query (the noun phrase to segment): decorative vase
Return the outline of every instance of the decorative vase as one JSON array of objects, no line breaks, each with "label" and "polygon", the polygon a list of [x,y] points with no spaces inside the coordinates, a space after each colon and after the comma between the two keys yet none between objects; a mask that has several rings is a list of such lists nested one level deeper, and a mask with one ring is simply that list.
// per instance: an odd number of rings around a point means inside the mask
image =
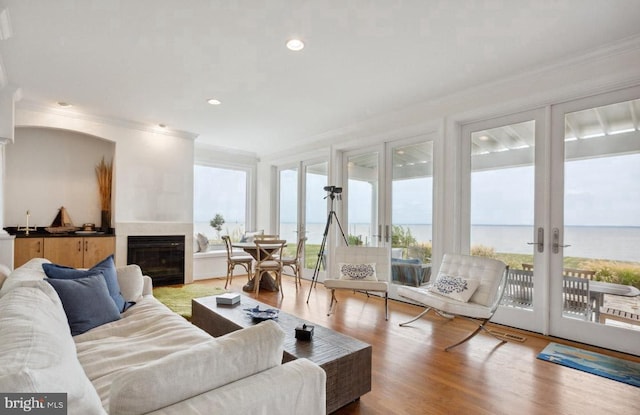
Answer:
[{"label": "decorative vase", "polygon": [[101,231],[105,233],[110,233],[111,217],[111,211],[109,210],[102,210],[101,213]]}]

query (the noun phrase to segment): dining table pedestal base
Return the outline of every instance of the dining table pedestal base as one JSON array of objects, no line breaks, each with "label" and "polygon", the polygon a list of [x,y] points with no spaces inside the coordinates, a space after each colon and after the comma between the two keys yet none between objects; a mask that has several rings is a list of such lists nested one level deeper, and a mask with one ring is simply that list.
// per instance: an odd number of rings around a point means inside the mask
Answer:
[{"label": "dining table pedestal base", "polygon": [[[275,280],[270,273],[265,271],[262,274],[260,281],[260,290],[263,290],[275,292],[279,290]],[[242,287],[242,290],[246,292],[255,292],[255,278],[251,278],[247,283],[247,284]]]}]

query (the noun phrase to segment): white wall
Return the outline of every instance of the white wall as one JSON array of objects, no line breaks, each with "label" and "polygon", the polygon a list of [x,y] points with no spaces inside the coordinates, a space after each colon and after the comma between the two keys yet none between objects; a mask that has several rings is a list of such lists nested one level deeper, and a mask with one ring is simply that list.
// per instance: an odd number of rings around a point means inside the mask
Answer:
[{"label": "white wall", "polygon": [[[289,148],[285,151],[262,156],[258,167],[260,172],[266,172],[270,166],[290,163],[292,159],[304,160],[303,155],[312,149],[317,149],[320,139],[327,148],[331,148],[338,152],[425,134],[434,134],[434,250],[433,255],[436,267],[442,254],[447,251],[458,252],[460,248],[459,231],[460,218],[462,214],[461,197],[461,164],[467,161],[461,159],[460,131],[461,125],[536,108],[544,108],[558,103],[640,84],[640,36],[596,50],[587,51],[581,55],[567,57],[564,61],[541,65],[521,74],[429,101],[419,103],[392,112],[377,114],[369,119],[339,127],[315,137],[301,137],[297,142],[309,144]],[[258,222],[268,223],[268,217],[273,217],[272,202],[278,198],[272,183],[261,182],[258,194],[258,206],[262,206]]]},{"label": "white wall", "polygon": [[[71,112],[38,106],[28,102],[22,102],[16,105],[16,128],[31,127],[65,130],[101,138],[115,144],[112,224],[116,230],[116,265],[126,265],[126,243],[128,235],[185,235],[185,256],[190,259],[193,252],[193,167],[195,134],[180,132],[161,132],[139,124],[99,118],[76,112]],[[188,283],[192,280],[192,261],[188,259],[185,264],[185,278]],[[73,216],[75,212],[69,211],[77,225],[80,221]],[[97,192],[96,184],[87,190]],[[5,209],[10,202],[5,199]],[[87,164],[96,165],[94,160]],[[40,170],[43,175],[47,172]]]},{"label": "white wall", "polygon": [[26,222],[26,210],[30,211],[29,226],[49,226],[57,215],[60,207],[64,206],[76,227],[88,222],[100,225],[100,204],[95,168],[103,157],[108,163],[113,159],[115,143],[72,131],[43,128],[16,128],[14,143],[6,144],[5,196],[7,201],[4,219],[5,226],[24,226]]}]

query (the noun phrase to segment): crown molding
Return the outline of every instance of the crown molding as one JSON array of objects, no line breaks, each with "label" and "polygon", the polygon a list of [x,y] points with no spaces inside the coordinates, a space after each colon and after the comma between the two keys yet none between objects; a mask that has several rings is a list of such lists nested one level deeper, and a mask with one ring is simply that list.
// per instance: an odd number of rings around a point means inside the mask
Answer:
[{"label": "crown molding", "polygon": [[16,108],[55,115],[72,119],[81,120],[87,122],[97,123],[129,129],[139,130],[140,131],[188,139],[194,141],[199,135],[192,132],[170,129],[171,128],[163,129],[157,128],[157,126],[119,118],[102,116],[86,113],[70,108],[60,108],[50,104],[43,104],[42,102],[31,100],[22,100]]},{"label": "crown molding", "polygon": [[237,166],[255,165],[259,160],[257,154],[253,152],[229,148],[212,144],[206,142],[196,141],[194,146],[195,154],[194,158],[196,162],[203,163],[214,162]]},{"label": "crown molding", "polygon": [[[467,122],[476,118],[502,115],[506,112],[520,111],[532,108],[556,103],[604,91],[637,85],[640,80],[640,73],[632,70],[606,78],[564,86],[555,90],[536,91],[525,97],[516,97],[500,104],[493,103],[481,108],[467,108],[465,103],[472,97],[491,95],[497,90],[503,91],[510,90],[513,85],[527,84],[538,79],[553,77],[554,74],[570,72],[574,68],[597,62],[606,62],[619,56],[640,51],[640,35],[635,35],[589,51],[574,54],[553,62],[542,63],[528,70],[424,101],[419,102],[394,110],[372,115],[367,118],[314,135],[300,138],[299,145],[283,151],[263,155],[263,159],[274,160],[308,148],[316,148],[339,143],[343,144],[365,139],[369,142],[374,142],[381,133],[397,137],[406,136],[420,132],[430,132],[442,117],[453,117],[457,120]],[[445,112],[438,111],[445,107]]]}]

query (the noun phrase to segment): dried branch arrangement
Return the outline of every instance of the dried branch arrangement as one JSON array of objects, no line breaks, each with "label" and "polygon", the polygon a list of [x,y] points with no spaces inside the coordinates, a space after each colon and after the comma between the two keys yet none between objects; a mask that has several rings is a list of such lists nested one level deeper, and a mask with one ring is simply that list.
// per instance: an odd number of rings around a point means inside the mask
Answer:
[{"label": "dried branch arrangement", "polygon": [[110,211],[111,209],[112,177],[112,162],[105,163],[104,156],[100,163],[95,167],[98,183],[98,187],[100,198],[101,210],[106,211]]}]

